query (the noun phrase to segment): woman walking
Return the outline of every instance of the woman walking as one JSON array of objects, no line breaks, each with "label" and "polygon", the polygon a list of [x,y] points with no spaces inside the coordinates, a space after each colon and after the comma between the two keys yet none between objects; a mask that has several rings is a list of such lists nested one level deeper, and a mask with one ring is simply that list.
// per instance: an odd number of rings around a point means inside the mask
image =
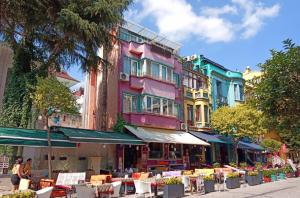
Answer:
[{"label": "woman walking", "polygon": [[20,157],[16,160],[16,162],[13,167],[12,171],[11,182],[13,184],[14,188],[13,190],[18,190],[21,178],[22,178],[23,174],[23,167],[22,162],[23,164],[23,159],[24,158]]}]

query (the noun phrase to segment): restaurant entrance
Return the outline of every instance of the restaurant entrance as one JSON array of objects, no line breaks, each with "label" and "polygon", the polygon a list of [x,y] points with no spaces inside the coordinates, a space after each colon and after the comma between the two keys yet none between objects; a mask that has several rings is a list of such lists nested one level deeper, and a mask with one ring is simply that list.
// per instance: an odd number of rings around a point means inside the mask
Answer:
[{"label": "restaurant entrance", "polygon": [[140,169],[141,167],[141,150],[140,146],[136,145],[125,145],[124,148],[124,169],[130,170],[128,169],[133,168]]}]

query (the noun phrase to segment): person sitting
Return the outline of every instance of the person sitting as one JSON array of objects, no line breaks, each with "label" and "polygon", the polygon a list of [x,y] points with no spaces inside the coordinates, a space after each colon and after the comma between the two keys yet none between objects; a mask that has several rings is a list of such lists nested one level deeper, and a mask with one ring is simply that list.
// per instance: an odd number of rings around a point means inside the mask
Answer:
[{"label": "person sitting", "polygon": [[25,177],[25,178],[30,179],[31,177],[31,167],[32,159],[31,158],[27,159],[27,160],[23,169],[23,170]]},{"label": "person sitting", "polygon": [[13,166],[11,179],[11,183],[12,183],[14,187],[13,190],[18,190],[21,178],[23,177],[23,167],[22,162],[23,164],[23,159],[22,157],[18,157],[14,165]]}]

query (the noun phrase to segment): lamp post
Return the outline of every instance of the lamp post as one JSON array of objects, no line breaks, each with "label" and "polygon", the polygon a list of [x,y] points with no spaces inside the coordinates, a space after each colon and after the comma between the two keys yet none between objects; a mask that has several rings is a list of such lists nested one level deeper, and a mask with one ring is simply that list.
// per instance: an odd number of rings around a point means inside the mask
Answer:
[{"label": "lamp post", "polygon": [[48,165],[49,177],[51,180],[52,176],[52,166],[51,161],[52,155],[51,138],[51,130],[49,124],[49,116],[50,118],[53,114],[54,113],[58,113],[61,111],[57,109],[52,107],[49,107],[45,113],[46,120],[44,121],[46,121],[45,125],[46,123],[47,134],[48,150]]}]

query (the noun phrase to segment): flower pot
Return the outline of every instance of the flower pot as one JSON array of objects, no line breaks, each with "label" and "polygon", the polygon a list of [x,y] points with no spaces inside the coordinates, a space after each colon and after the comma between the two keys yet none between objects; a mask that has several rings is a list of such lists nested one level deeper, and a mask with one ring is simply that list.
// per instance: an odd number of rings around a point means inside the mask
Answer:
[{"label": "flower pot", "polygon": [[286,177],[288,178],[292,178],[294,176],[293,173],[286,173]]},{"label": "flower pot", "polygon": [[227,178],[226,182],[226,186],[228,189],[232,189],[239,188],[240,186],[240,178],[238,177],[234,178]]},{"label": "flower pot", "polygon": [[277,181],[277,175],[271,175],[271,180],[272,182]]},{"label": "flower pot", "polygon": [[184,185],[182,184],[173,184],[171,185],[166,185],[164,186],[163,197],[166,198],[179,198],[184,196]]},{"label": "flower pot", "polygon": [[263,177],[264,184],[265,183],[271,182],[271,178],[269,177]]},{"label": "flower pot", "polygon": [[252,186],[260,184],[260,179],[258,175],[256,176],[247,176],[247,181],[248,185]]},{"label": "flower pot", "polygon": [[282,179],[286,179],[286,174],[282,173],[279,174],[279,179],[284,180]]},{"label": "flower pot", "polygon": [[214,180],[206,180],[205,182],[204,180],[204,185],[205,193],[208,193],[216,191],[215,190],[215,184]]},{"label": "flower pot", "polygon": [[264,183],[263,182],[263,175],[262,171],[259,171],[258,174],[260,184]]}]

